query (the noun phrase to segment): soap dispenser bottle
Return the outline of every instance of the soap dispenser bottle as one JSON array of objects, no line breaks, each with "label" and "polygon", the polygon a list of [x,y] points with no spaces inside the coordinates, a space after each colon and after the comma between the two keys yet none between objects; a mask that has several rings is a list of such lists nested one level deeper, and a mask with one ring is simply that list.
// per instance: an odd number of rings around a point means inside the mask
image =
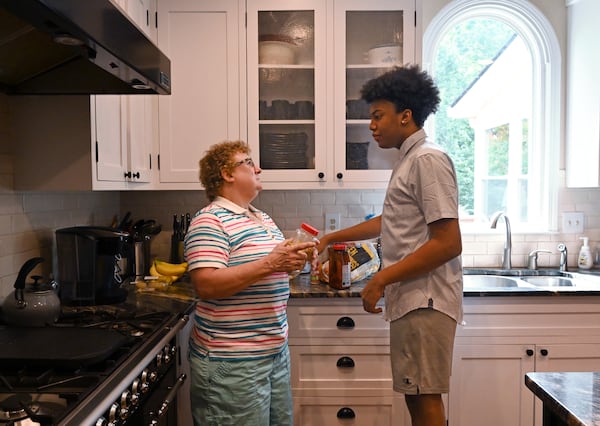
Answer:
[{"label": "soap dispenser bottle", "polygon": [[593,259],[589,245],[588,246],[589,238],[587,237],[580,237],[581,240],[583,240],[583,244],[581,247],[578,258],[578,267],[581,269],[590,269],[593,265]]}]

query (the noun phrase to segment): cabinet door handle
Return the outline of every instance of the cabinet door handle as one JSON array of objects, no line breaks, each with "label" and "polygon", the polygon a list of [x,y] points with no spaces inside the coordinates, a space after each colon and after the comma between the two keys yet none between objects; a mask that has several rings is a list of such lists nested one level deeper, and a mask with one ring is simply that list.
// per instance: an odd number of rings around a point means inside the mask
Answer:
[{"label": "cabinet door handle", "polygon": [[129,172],[125,172],[124,175],[125,178],[131,178],[132,174],[131,175],[131,171],[127,171]]},{"label": "cabinet door handle", "polygon": [[527,348],[526,353],[528,356],[532,356],[534,355],[534,351],[532,349],[528,349]]},{"label": "cabinet door handle", "polygon": [[325,173],[321,172],[320,173],[319,171],[318,176],[319,179],[323,179],[325,177]]},{"label": "cabinet door handle", "polygon": [[343,179],[343,173],[339,172],[336,174],[337,179],[341,179],[339,180]]},{"label": "cabinet door handle", "polygon": [[138,178],[139,180],[140,176],[140,172],[136,172],[138,173],[133,173],[132,177],[134,178]]},{"label": "cabinet door handle", "polygon": [[344,419],[352,419],[356,417],[356,416],[353,410],[349,407],[343,407],[338,410],[337,414],[337,418]]},{"label": "cabinet door handle", "polygon": [[355,327],[355,323],[351,317],[344,316],[339,318],[336,324],[338,328],[350,328],[350,329]]},{"label": "cabinet door handle", "polygon": [[344,356],[337,360],[336,366],[340,368],[351,368],[355,367],[355,364],[352,358]]},{"label": "cabinet door handle", "polygon": [[548,354],[548,350],[546,349],[542,349],[541,348],[540,353],[543,356],[547,356]]}]

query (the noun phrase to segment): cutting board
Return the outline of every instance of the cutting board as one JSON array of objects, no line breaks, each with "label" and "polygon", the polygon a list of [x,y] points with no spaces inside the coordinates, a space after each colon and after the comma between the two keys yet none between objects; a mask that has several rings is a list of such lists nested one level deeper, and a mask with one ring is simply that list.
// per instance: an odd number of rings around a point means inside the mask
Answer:
[{"label": "cutting board", "polygon": [[65,366],[72,367],[78,365],[90,365],[104,360],[114,353],[119,347],[128,342],[128,337],[114,330],[68,327],[44,327],[36,328],[14,327],[0,327],[0,363],[4,364],[50,366]]}]

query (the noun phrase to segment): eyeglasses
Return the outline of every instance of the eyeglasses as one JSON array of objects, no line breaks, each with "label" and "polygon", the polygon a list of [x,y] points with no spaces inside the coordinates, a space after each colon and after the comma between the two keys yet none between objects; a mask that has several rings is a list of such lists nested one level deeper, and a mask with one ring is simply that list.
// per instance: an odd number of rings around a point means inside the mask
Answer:
[{"label": "eyeglasses", "polygon": [[250,158],[249,157],[242,160],[236,162],[232,164],[232,168],[235,168],[243,164],[245,164],[253,169],[255,169],[255,165],[254,161]]}]

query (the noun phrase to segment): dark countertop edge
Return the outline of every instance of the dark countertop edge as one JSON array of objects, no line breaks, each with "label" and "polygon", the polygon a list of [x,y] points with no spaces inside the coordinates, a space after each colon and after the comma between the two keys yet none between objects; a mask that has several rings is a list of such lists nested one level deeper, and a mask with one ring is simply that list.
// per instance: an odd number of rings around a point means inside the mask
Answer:
[{"label": "dark countertop edge", "polygon": [[594,418],[598,415],[597,409],[592,408],[599,403],[600,395],[581,383],[574,385],[574,388],[562,386],[565,379],[569,378],[581,381],[585,380],[587,385],[591,377],[593,383],[592,388],[595,388],[600,380],[600,372],[536,372],[525,374],[525,384],[527,388],[531,390],[534,395],[541,400],[545,408],[549,410],[562,421],[571,426],[585,426],[594,424],[598,424],[598,418],[583,420],[576,413],[580,408],[577,404],[573,404],[565,394],[567,393],[578,392],[577,398],[577,402],[589,409],[592,405],[591,413]]}]

